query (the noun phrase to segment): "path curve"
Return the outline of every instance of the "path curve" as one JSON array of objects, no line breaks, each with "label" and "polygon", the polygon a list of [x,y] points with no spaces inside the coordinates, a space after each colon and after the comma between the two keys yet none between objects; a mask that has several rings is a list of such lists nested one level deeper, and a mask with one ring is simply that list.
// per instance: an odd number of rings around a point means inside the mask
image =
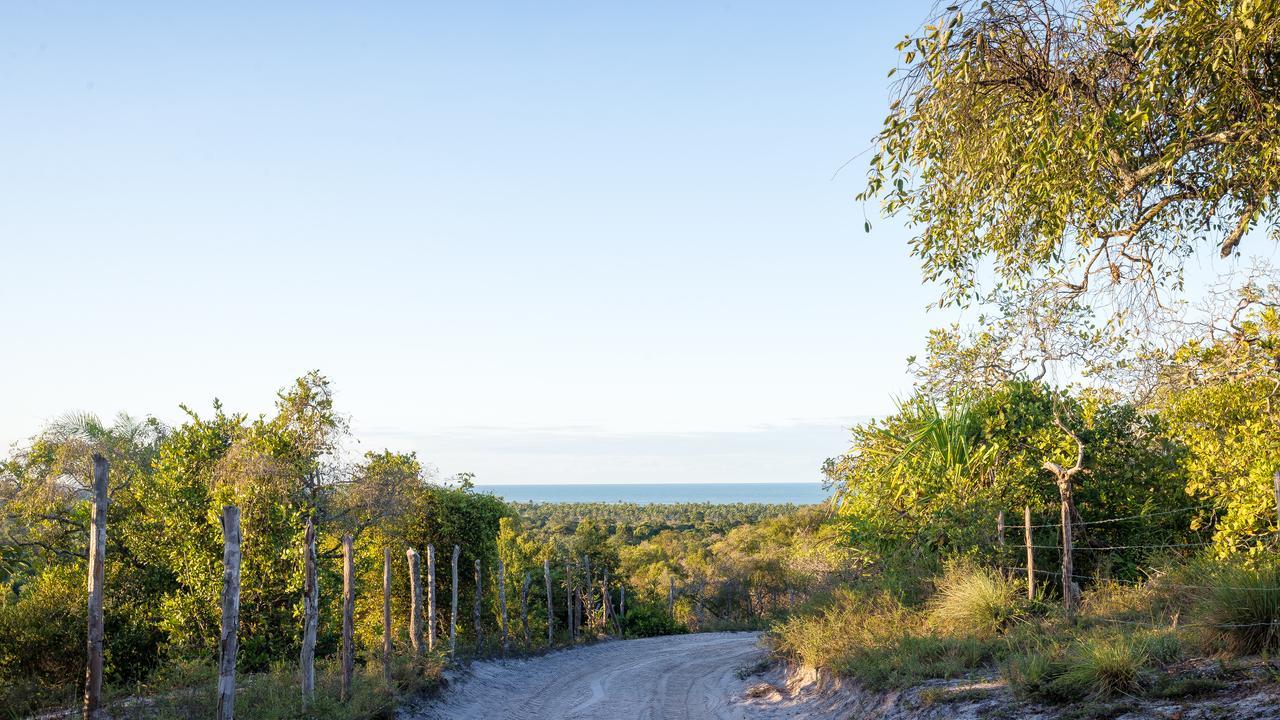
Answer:
[{"label": "path curve", "polygon": [[705,633],[605,642],[525,660],[475,662],[464,676],[457,678],[438,700],[411,715],[414,720],[533,720],[541,718],[643,720],[741,720],[747,716],[733,698],[741,686],[739,669],[758,663],[765,655],[756,632]]}]

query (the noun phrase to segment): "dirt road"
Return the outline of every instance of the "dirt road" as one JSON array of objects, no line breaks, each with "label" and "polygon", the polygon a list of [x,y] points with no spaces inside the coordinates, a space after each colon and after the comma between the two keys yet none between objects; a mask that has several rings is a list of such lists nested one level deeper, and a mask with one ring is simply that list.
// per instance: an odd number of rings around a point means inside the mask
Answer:
[{"label": "dirt road", "polygon": [[417,720],[529,720],[549,718],[667,720],[745,718],[744,709],[735,702],[743,684],[737,672],[765,657],[756,633],[707,633],[602,643],[521,661],[475,662],[467,673],[453,682],[438,701],[414,711],[411,717]]}]

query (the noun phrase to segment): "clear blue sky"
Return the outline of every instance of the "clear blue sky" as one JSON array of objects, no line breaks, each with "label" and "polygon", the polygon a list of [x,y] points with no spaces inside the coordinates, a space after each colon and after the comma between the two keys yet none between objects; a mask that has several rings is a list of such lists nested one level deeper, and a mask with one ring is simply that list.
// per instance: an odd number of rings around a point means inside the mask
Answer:
[{"label": "clear blue sky", "polygon": [[276,389],[313,367],[329,375],[363,448],[413,449],[444,474],[472,470],[482,482],[814,481],[821,460],[844,449],[846,425],[886,410],[909,385],[903,358],[920,349],[925,330],[950,320],[931,313],[902,229],[889,222],[864,235],[860,160],[833,179],[836,169],[867,146],[884,115],[894,42],[924,19],[930,3],[686,3],[400,3],[6,3],[0,17],[0,438],[6,449],[63,411],[130,412],[180,421],[179,402],[206,409],[214,396],[237,410],[265,411]]}]

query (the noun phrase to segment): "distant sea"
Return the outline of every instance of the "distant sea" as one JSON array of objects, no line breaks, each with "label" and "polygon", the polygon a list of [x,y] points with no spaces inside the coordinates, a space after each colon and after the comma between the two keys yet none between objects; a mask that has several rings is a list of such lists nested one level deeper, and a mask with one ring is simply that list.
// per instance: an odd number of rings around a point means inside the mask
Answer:
[{"label": "distant sea", "polygon": [[702,483],[698,484],[506,484],[476,485],[477,490],[495,495],[512,502],[619,502],[642,503],[768,503],[775,504],[790,503],[799,505],[814,504],[826,500],[829,494],[820,483]]}]

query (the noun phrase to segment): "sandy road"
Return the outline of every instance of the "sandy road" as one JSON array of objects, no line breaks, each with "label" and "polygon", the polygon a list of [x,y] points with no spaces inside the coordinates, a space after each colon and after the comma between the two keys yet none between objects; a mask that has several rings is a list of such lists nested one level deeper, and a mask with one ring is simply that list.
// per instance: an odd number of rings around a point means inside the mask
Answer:
[{"label": "sandy road", "polygon": [[452,684],[437,701],[411,714],[413,720],[531,720],[549,718],[630,720],[743,719],[746,711],[733,700],[743,684],[737,675],[740,668],[754,663],[764,656],[756,633],[706,633],[601,643],[526,660],[478,662]]}]

